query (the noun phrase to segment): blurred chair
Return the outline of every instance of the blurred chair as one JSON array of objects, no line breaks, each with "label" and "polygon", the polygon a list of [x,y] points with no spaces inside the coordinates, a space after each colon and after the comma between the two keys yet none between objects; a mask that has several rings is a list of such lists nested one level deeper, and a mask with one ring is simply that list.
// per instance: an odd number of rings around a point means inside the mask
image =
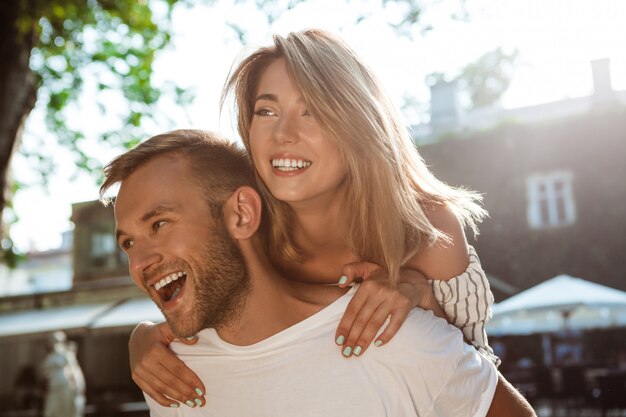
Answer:
[{"label": "blurred chair", "polygon": [[597,394],[595,395],[597,403],[602,410],[602,415],[605,416],[607,411],[617,409],[626,410],[626,372],[620,372],[597,377]]},{"label": "blurred chair", "polygon": [[555,409],[557,413],[565,409],[567,413],[578,412],[590,405],[591,395],[587,382],[585,374],[585,367],[581,366],[567,366],[558,369],[559,381],[555,385]]}]

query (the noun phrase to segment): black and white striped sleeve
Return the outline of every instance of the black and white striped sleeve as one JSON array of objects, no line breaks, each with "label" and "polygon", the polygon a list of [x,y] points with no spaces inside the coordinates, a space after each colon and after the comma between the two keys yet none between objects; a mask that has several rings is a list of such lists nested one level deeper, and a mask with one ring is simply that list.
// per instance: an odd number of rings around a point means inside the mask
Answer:
[{"label": "black and white striped sleeve", "polygon": [[447,281],[437,280],[430,281],[436,298],[452,324],[462,330],[465,337],[471,343],[485,356],[497,366],[500,364],[500,359],[493,353],[493,349],[489,346],[484,324],[491,318],[491,310],[494,300],[487,277],[481,266],[480,261],[473,246],[469,246],[469,264],[465,272]]}]

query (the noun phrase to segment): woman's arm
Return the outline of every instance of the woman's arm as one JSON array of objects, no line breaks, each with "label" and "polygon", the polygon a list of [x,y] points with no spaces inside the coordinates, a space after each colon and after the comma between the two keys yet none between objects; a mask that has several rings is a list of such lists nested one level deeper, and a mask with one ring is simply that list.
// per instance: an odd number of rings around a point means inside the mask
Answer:
[{"label": "woman's arm", "polygon": [[344,356],[359,355],[365,352],[375,338],[374,346],[380,346],[388,342],[397,332],[405,320],[410,310],[415,307],[433,311],[436,316],[447,319],[445,314],[435,298],[431,284],[421,272],[408,268],[401,268],[398,284],[393,287],[388,278],[387,271],[370,262],[360,262],[343,266],[344,277],[351,277],[339,285],[344,286],[349,285],[357,276],[364,280],[349,304],[338,326],[335,337],[336,343],[342,347],[341,351]]},{"label": "woman's arm", "polygon": [[474,249],[468,245],[461,223],[448,207],[440,205],[428,207],[427,212],[431,223],[451,239],[447,242],[443,240],[423,249],[407,263],[407,267],[414,268],[424,273],[430,281],[436,302],[442,309],[449,322],[462,331],[466,340],[477,348],[481,353],[498,366],[501,362],[488,344],[487,335],[485,331],[485,323],[491,318],[491,310],[494,300],[487,278]]},{"label": "woman's arm", "polygon": [[417,253],[406,262],[405,267],[419,271],[430,280],[441,280],[446,281],[458,276],[464,272],[469,264],[469,250],[462,224],[450,208],[444,205],[430,205],[425,208],[426,214],[432,225],[447,236],[449,240],[439,239],[432,245],[427,242],[423,242]]},{"label": "woman's arm", "polygon": [[[168,345],[176,338],[166,322],[156,324],[149,322],[141,322],[132,332],[129,342],[130,363],[132,378],[142,391],[148,395],[161,405],[167,407],[171,407],[178,402],[192,407],[205,405],[204,397],[205,388],[202,382],[193,371],[189,368],[169,350]],[[197,338],[179,339],[182,343],[191,344],[197,343]]]},{"label": "woman's arm", "polygon": [[[344,356],[350,356],[353,352],[363,353],[376,336],[375,346],[387,343],[398,331],[411,308],[418,307],[432,311],[435,315],[444,318],[463,331],[465,338],[498,365],[499,361],[493,354],[484,332],[484,324],[488,318],[493,300],[489,286],[475,254],[475,263],[470,262],[469,249],[462,225],[451,209],[444,205],[432,205],[426,208],[430,222],[448,237],[429,245],[427,241],[401,270],[398,284],[395,288],[390,285],[385,271],[370,263],[362,262],[344,266],[343,285],[349,285],[357,276],[365,279],[349,305],[336,332],[336,343],[341,345]],[[449,284],[462,286],[465,292],[455,292],[466,294],[464,298],[444,297],[444,288]],[[470,317],[460,314],[453,314],[454,311],[465,311],[468,307],[477,312]],[[480,276],[470,276],[467,268],[480,272]],[[389,316],[389,321],[382,333],[376,337]]]}]

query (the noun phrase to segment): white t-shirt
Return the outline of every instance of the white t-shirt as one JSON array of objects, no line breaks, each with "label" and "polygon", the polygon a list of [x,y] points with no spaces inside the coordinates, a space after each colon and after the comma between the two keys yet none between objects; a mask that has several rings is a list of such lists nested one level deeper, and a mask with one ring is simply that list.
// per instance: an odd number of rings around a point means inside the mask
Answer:
[{"label": "white t-shirt", "polygon": [[336,328],[354,292],[355,288],[318,313],[283,331],[251,346],[237,346],[224,342],[213,328],[199,332],[199,343],[190,346],[174,342],[171,349],[204,381],[206,389],[206,406],[191,408],[183,404],[178,408],[162,407],[146,395],[152,416],[265,416],[269,417],[318,416],[362,417],[367,416],[418,416],[423,417],[446,416],[485,416],[491,404],[497,381],[497,372],[494,365],[463,341],[462,333],[442,319],[420,309],[413,309],[402,327],[389,343],[380,347],[371,346],[361,357],[344,358],[334,340]]}]

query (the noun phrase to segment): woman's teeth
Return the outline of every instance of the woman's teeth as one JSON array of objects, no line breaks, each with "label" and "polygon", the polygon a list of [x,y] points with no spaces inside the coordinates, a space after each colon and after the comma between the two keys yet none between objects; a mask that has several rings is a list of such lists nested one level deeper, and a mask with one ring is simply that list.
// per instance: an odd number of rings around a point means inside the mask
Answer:
[{"label": "woman's teeth", "polygon": [[303,160],[296,159],[272,159],[272,166],[277,169],[281,171],[294,171],[300,169],[309,167],[312,162]]},{"label": "woman's teeth", "polygon": [[183,272],[174,272],[159,281],[155,284],[154,285],[155,290],[157,291],[165,286],[170,283],[179,279],[179,278],[184,276],[186,274]]}]

